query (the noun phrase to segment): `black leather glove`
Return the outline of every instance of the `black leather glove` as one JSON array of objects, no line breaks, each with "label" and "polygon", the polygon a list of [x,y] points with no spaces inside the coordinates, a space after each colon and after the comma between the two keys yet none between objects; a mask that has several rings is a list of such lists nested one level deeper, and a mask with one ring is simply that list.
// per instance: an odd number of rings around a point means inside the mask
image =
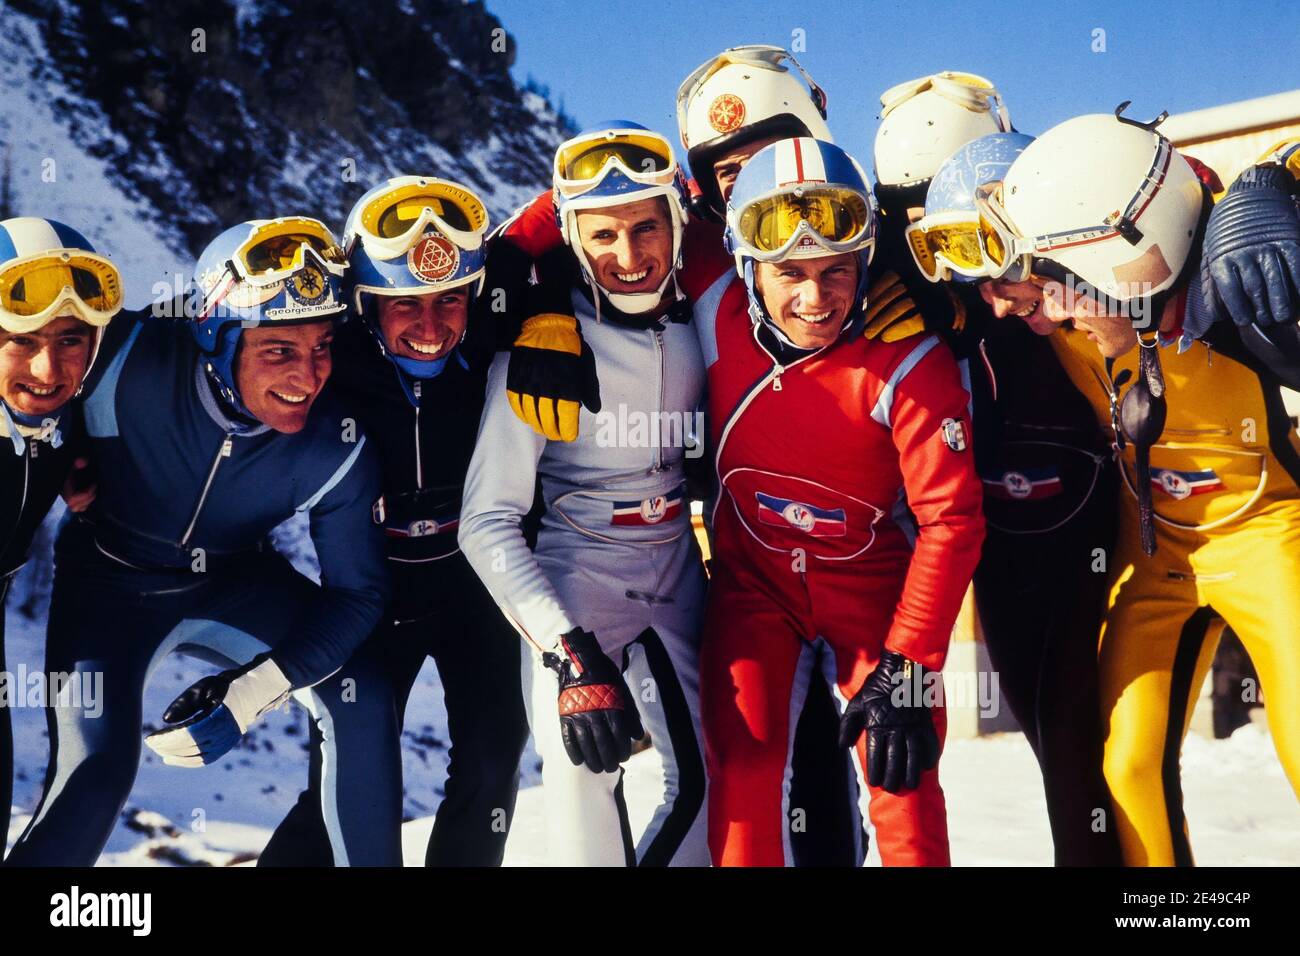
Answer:
[{"label": "black leather glove", "polygon": [[542,662],[559,676],[558,708],[563,744],[574,766],[586,765],[592,772],[618,772],[621,763],[630,757],[632,743],[645,734],[630,693],[619,669],[601,649],[592,633],[577,628],[560,638],[564,654],[545,652]]},{"label": "black leather glove", "polygon": [[841,747],[852,747],[865,730],[867,737],[867,778],[870,785],[894,793],[918,787],[922,773],[938,765],[940,747],[930,710],[923,702],[924,668],[897,653],[885,651],[878,664],[848,705],[840,723],[839,743]]},{"label": "black leather glove", "polygon": [[1242,173],[1212,211],[1207,225],[1202,262],[1201,279],[1207,305],[1219,303],[1238,326],[1256,325],[1265,328],[1300,320],[1300,205],[1295,197],[1296,182],[1289,170],[1276,166],[1253,166]]}]

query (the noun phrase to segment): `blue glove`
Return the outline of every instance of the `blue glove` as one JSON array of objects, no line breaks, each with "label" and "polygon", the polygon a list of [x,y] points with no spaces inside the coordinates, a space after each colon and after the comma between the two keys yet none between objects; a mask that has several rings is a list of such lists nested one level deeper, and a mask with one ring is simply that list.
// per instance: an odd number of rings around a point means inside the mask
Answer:
[{"label": "blue glove", "polygon": [[253,721],[285,699],[291,687],[278,666],[268,659],[259,658],[242,667],[202,678],[179,695],[163,713],[164,730],[146,736],[146,744],[163,758],[164,763],[175,766],[198,767],[214,762],[233,748]]},{"label": "blue glove", "polygon": [[[1207,305],[1222,306],[1219,313],[1226,312],[1238,326],[1256,325],[1262,328],[1296,322],[1300,317],[1300,206],[1293,194],[1295,179],[1286,169],[1275,166],[1255,166],[1242,173],[1210,214],[1205,238],[1201,272],[1202,291]],[[1204,330],[1189,330],[1195,336]]]}]

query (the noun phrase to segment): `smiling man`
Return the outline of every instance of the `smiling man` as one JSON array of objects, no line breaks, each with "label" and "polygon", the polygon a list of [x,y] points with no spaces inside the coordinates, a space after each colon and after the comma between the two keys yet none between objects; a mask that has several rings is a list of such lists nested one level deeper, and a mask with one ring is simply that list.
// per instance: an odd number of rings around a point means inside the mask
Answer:
[{"label": "smiling man", "polygon": [[[0,481],[4,489],[0,496],[0,525],[8,530],[0,540],[0,615],[11,580],[26,559],[34,536],[75,463],[80,433],[80,417],[68,403],[79,393],[106,325],[123,306],[119,272],[108,259],[97,254],[83,236],[60,222],[30,217],[0,221]],[[0,703],[0,833],[7,833],[12,791],[12,730],[6,705]],[[94,490],[84,490],[70,500],[81,508]],[[0,616],[0,673],[5,670],[3,650],[4,622]]]},{"label": "smiling man", "polygon": [[427,657],[437,665],[446,707],[451,759],[424,860],[428,866],[493,866],[502,862],[516,796],[519,761],[528,736],[520,682],[520,641],[456,545],[464,483],[483,409],[487,368],[493,354],[492,324],[498,317],[480,297],[488,268],[488,215],[480,197],[462,184],[433,177],[404,176],[391,179],[366,192],[353,207],[342,236],[349,264],[344,284],[353,318],[341,329],[335,347],[335,383],[378,449],[384,492],[375,517],[383,526],[394,589],[384,616],[360,650],[318,693],[339,696],[352,687],[354,702],[330,728],[312,727],[310,783],[259,859],[259,865],[307,865],[331,862],[321,795],[328,792],[331,746],[344,737],[364,743],[355,758],[366,762],[345,785],[373,794],[374,859],[400,865],[403,806],[402,729],[408,698]]},{"label": "smiling man", "polygon": [[[984,529],[967,412],[968,397],[952,355],[934,335],[876,338],[864,332],[869,262],[875,245],[875,214],[865,176],[853,158],[829,143],[798,137],[759,150],[740,173],[729,203],[727,239],[740,277],[725,276],[701,298],[709,305],[696,311],[709,372],[709,411],[721,493],[714,515],[715,551],[702,660],[701,695],[710,779],[709,832],[713,861],[720,865],[780,865],[792,859],[787,835],[792,728],[812,680],[826,678],[846,701],[839,731],[840,746],[853,748],[864,770],[881,859],[887,865],[946,865],[949,861],[945,805],[936,770],[944,731],[942,699],[936,688],[953,624],[979,556]],[[822,648],[824,675],[812,673]]]},{"label": "smiling man", "polygon": [[[41,804],[8,858],[15,865],[92,865],[109,838],[139,768],[142,718],[158,729],[147,742],[169,764],[199,767],[228,753],[257,717],[296,690],[317,719],[332,724],[341,701],[306,691],[338,669],[378,622],[388,587],[380,534],[370,515],[380,492],[376,465],[355,420],[322,391],[330,375],[334,322],[342,313],[342,256],[328,230],[314,219],[245,222],[219,235],[197,261],[198,317],[174,321],[146,313],[112,323],[85,391],[84,416],[99,489],[92,508],[65,526],[58,539],[46,658],[48,670],[103,675],[102,715],[57,703],[47,710],[52,756]],[[323,799],[335,859],[365,863],[375,848],[366,793],[330,787]],[[175,649],[227,668],[190,686],[162,715],[141,715],[141,695],[149,674]],[[266,544],[269,531],[297,512],[306,512],[322,573],[319,587],[293,569]],[[350,741],[332,741],[338,780],[348,778]]]},{"label": "smiling man", "polygon": [[[597,415],[583,408],[577,440],[548,439],[518,418],[505,389],[509,354],[498,355],[489,371],[487,402],[466,483],[460,543],[481,579],[530,646],[530,720],[543,767],[550,858],[569,865],[706,865],[704,763],[698,725],[699,626],[703,611],[704,575],[685,500],[683,465],[686,445],[699,439],[671,429],[671,421],[691,421],[703,401],[704,368],[691,318],[692,306],[675,281],[687,212],[678,167],[667,139],[629,122],[614,122],[562,143],[555,160],[555,208],[566,244],[538,262],[534,314],[547,321],[578,323],[599,377],[603,408]],[[646,831],[633,846],[620,787],[622,765],[645,727],[666,771],[661,801]],[[602,416],[637,417],[655,423],[652,434],[630,431],[625,442],[603,442]],[[544,508],[535,551],[529,551],[522,528],[539,479]]]}]

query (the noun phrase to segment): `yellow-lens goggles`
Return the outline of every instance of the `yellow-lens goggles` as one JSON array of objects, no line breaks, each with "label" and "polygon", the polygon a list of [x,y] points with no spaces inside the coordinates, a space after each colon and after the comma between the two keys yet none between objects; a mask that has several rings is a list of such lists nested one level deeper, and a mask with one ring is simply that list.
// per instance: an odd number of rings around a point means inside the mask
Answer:
[{"label": "yellow-lens goggles", "polygon": [[854,190],[842,187],[805,188],[796,192],[781,193],[754,201],[742,210],[737,220],[737,230],[742,241],[753,250],[769,254],[781,252],[794,242],[802,224],[831,246],[852,243],[863,235],[871,226],[871,211],[866,197]]},{"label": "yellow-lens goggles", "polygon": [[242,279],[256,283],[276,281],[303,268],[305,251],[308,247],[328,266],[336,266],[340,272],[346,259],[329,229],[317,220],[296,217],[272,221],[255,228],[250,236],[236,251],[234,258],[243,273]]},{"label": "yellow-lens goggles", "polygon": [[424,227],[432,223],[460,245],[481,239],[487,228],[488,214],[481,200],[469,190],[452,182],[432,179],[406,184],[380,194],[370,201],[362,211],[359,223],[363,231],[387,244],[400,245],[404,239],[408,245],[424,232]]},{"label": "yellow-lens goggles", "polygon": [[561,145],[556,154],[554,168],[555,183],[566,194],[593,186],[600,182],[611,164],[617,164],[636,182],[660,185],[669,183],[676,174],[676,164],[671,145],[666,138],[648,131],[611,130],[606,132],[576,138]]},{"label": "yellow-lens goggles", "polygon": [[65,302],[71,302],[85,318],[106,320],[122,307],[122,282],[117,268],[105,258],[92,253],[66,250],[45,253],[12,262],[0,270],[0,308],[6,318],[29,319],[38,318]]},{"label": "yellow-lens goggles", "polygon": [[1007,262],[1008,252],[1000,231],[985,215],[980,215],[978,219],[978,226],[977,237],[981,245],[981,251],[995,267],[1001,268]]},{"label": "yellow-lens goggles", "polygon": [[906,231],[906,238],[919,270],[931,281],[939,281],[945,277],[945,266],[967,276],[981,276],[986,268],[977,223],[970,219],[934,223],[922,220],[909,226]]}]

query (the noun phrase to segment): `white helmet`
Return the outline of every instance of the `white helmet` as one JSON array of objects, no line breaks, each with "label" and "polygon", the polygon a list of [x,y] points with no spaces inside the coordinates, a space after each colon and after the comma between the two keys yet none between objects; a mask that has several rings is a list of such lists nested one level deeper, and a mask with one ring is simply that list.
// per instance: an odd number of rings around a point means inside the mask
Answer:
[{"label": "white helmet", "polygon": [[970,73],[947,71],[892,86],[881,95],[881,121],[874,143],[875,172],[878,183],[887,187],[915,186],[931,179],[942,163],[958,149],[977,138],[994,133],[1012,131],[1010,117],[999,93],[990,81]]},{"label": "white helmet", "polygon": [[1115,113],[1080,116],[1055,126],[1031,143],[1011,166],[1001,186],[1001,197],[984,204],[994,222],[1010,228],[1008,264],[1034,262],[1034,271],[1069,273],[1092,286],[1098,293],[1121,302],[1161,293],[1175,285],[1187,262],[1198,229],[1204,200],[1203,185],[1189,164],[1155,128],[1158,122],[1143,124],[1120,117],[1124,104]]},{"label": "white helmet", "polygon": [[[677,300],[683,298],[676,276],[682,260],[682,244],[688,213],[683,178],[668,138],[630,120],[605,120],[563,142],[556,151],[553,169],[553,197],[557,225],[566,244],[570,246],[591,289],[599,318],[602,294],[618,311],[633,315],[649,312],[659,305],[670,281],[675,284]],[[620,293],[600,287],[578,233],[577,215],[580,211],[608,208],[659,197],[666,200],[672,231],[671,268],[653,292]]]},{"label": "white helmet", "polygon": [[831,143],[832,139],[826,123],[826,95],[791,54],[778,46],[748,45],[728,49],[695,69],[682,83],[677,94],[677,122],[690,169],[708,207],[720,217],[726,212],[713,170],[717,157],[756,140],[771,137],[810,137]]}]

